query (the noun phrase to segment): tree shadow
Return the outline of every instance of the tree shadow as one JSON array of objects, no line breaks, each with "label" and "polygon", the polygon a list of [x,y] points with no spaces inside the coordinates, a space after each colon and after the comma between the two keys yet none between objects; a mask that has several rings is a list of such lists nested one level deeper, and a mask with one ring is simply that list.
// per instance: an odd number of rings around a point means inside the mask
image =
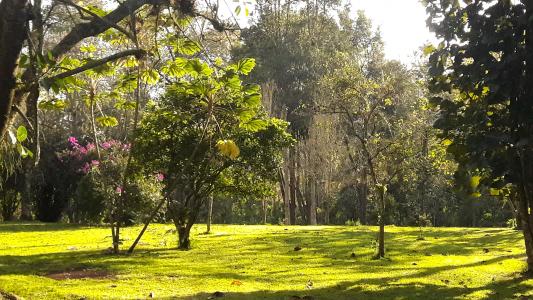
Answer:
[{"label": "tree shadow", "polygon": [[0,222],[0,233],[13,233],[34,232],[57,231],[66,231],[81,230],[95,228],[100,226],[91,226],[75,224],[61,223],[53,223],[31,222],[22,222],[16,221],[14,222]]},{"label": "tree shadow", "polygon": [[[477,287],[440,285],[434,284],[400,284],[392,282],[384,282],[378,279],[363,282],[359,281],[342,282],[328,287],[308,290],[302,289],[275,291],[229,292],[220,291],[225,295],[220,299],[237,300],[253,300],[257,299],[280,300],[293,300],[300,299],[319,300],[334,299],[338,300],[371,299],[460,299],[469,299],[473,298],[482,299],[530,299],[533,295],[530,287],[521,284],[528,277],[518,276],[517,277],[500,281],[495,281],[485,285]],[[206,292],[188,296],[164,297],[155,299],[168,300],[172,299],[179,300],[195,300],[215,298],[213,293]],[[371,282],[374,286],[366,288]]]},{"label": "tree shadow", "polygon": [[140,265],[144,265],[152,262],[150,258],[143,258],[143,260],[139,260],[134,257],[123,255],[114,255],[108,254],[106,250],[93,250],[91,251],[81,251],[59,252],[30,255],[6,255],[0,256],[0,275],[29,275],[44,276],[51,273],[61,272],[70,270],[87,269],[100,270],[112,273],[119,272],[129,266]]}]

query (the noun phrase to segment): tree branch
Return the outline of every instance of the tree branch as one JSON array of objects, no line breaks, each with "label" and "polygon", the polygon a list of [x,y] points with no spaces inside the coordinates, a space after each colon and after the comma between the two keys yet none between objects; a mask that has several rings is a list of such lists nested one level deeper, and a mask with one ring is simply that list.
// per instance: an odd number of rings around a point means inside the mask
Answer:
[{"label": "tree branch", "polygon": [[51,77],[45,78],[41,80],[41,85],[46,89],[50,88],[51,84],[56,80],[66,78],[83,72],[94,68],[115,60],[128,56],[134,56],[138,58],[142,58],[146,55],[146,51],[139,49],[131,49],[120,52],[98,60],[91,61],[84,65],[79,67],[59,74]]},{"label": "tree branch", "polygon": [[56,0],[54,1],[60,2],[66,5],[71,6],[75,8],[80,11],[81,11],[90,15],[95,19],[97,19],[116,29],[120,32],[127,36],[130,40],[134,40],[134,38],[132,34],[125,29],[120,26],[116,23],[113,23],[102,17],[85,8],[78,5],[69,0]]}]

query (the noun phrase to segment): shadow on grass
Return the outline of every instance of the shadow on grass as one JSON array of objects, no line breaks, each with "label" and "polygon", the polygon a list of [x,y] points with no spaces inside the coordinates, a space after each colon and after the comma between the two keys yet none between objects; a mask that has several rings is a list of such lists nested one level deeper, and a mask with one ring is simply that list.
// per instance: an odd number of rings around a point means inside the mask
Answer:
[{"label": "shadow on grass", "polygon": [[140,260],[132,256],[106,254],[105,251],[76,251],[17,256],[19,255],[6,255],[0,256],[0,275],[32,275],[43,276],[52,273],[82,269],[89,269],[100,270],[112,273],[119,272],[125,267],[139,265],[144,265],[151,263],[151,258],[144,258]]},{"label": "shadow on grass", "polygon": [[[227,292],[222,299],[235,300],[246,300],[264,299],[273,300],[320,299],[324,300],[329,299],[341,300],[366,299],[455,299],[459,298],[464,299],[472,298],[472,294],[477,293],[476,297],[482,299],[530,299],[526,295],[531,292],[530,287],[523,285],[519,285],[528,277],[518,276],[515,278],[495,282],[479,287],[455,286],[413,283],[415,284],[405,284],[385,283],[379,279],[360,281],[342,282],[330,287],[307,290],[262,291],[246,292]],[[172,299],[181,300],[193,300],[208,299],[212,298],[213,293],[200,293],[195,295],[183,297],[165,297],[156,299],[168,300]],[[364,285],[371,284],[375,286],[369,289]]]},{"label": "shadow on grass", "polygon": [[93,227],[80,225],[76,224],[56,223],[27,222],[20,222],[8,222],[0,223],[0,233],[9,233],[32,232],[57,231],[63,231],[80,230],[94,228],[98,227]]}]

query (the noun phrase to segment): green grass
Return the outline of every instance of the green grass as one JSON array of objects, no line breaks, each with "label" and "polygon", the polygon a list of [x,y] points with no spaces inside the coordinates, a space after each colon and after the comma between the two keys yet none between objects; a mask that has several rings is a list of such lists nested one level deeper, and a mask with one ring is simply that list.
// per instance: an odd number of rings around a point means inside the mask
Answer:
[{"label": "green grass", "polygon": [[[212,235],[200,234],[206,228],[202,225],[195,226],[192,251],[179,251],[175,249],[175,238],[170,225],[154,225],[150,227],[136,253],[131,256],[115,256],[103,253],[110,243],[110,229],[56,224],[0,224],[0,289],[30,299],[145,299],[152,291],[157,299],[207,299],[215,290],[226,293],[225,299],[289,299],[294,295],[301,296],[309,295],[317,299],[526,299],[533,295],[533,279],[527,279],[520,274],[525,266],[522,237],[519,232],[506,229],[434,228],[423,229],[424,240],[417,239],[420,231],[416,228],[387,227],[386,245],[387,259],[371,260],[374,251],[375,227],[343,227],[231,226],[214,226]],[[90,269],[109,273],[113,277],[106,278],[55,280],[44,276],[51,273],[74,269]],[[140,228],[136,227],[124,230],[125,245],[129,245]],[[310,279],[313,283],[312,290],[305,287]],[[294,251],[294,246],[302,246],[302,251]]]}]

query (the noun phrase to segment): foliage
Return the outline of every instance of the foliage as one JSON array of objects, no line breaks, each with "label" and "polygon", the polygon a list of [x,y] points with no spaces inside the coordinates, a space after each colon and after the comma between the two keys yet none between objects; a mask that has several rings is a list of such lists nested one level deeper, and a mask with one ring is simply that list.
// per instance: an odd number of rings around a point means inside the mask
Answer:
[{"label": "foliage", "polygon": [[161,198],[161,178],[155,174],[144,176],[137,174],[130,180],[126,181],[127,185],[124,189],[122,176],[126,163],[130,145],[114,140],[103,141],[100,145],[100,159],[94,143],[88,143],[84,146],[74,137],[69,137],[69,149],[62,151],[58,156],[64,169],[70,172],[72,176],[78,178],[73,190],[73,194],[69,195],[71,215],[72,219],[77,222],[87,222],[97,224],[109,220],[110,215],[122,195],[123,188],[127,193],[125,206],[129,207],[123,221],[127,224],[142,222],[144,218],[153,208],[156,201]]},{"label": "foliage", "polygon": [[429,16],[428,23],[441,41],[439,47],[429,47],[430,61],[429,73],[432,78],[430,87],[435,96],[431,101],[440,108],[440,117],[434,126],[442,130],[441,136],[446,144],[448,152],[452,154],[461,167],[457,175],[463,190],[478,199],[484,193],[492,196],[501,195],[509,199],[515,211],[519,212],[523,225],[529,268],[533,272],[533,225],[532,218],[533,196],[532,148],[533,126],[531,119],[533,108],[530,100],[533,95],[532,81],[533,77],[533,60],[531,39],[533,35],[531,2],[500,1],[490,2],[482,1],[426,1]]},{"label": "foliage", "polygon": [[[261,112],[259,87],[255,85],[242,85],[240,75],[248,74],[255,64],[253,60],[244,60],[216,71],[200,60],[188,60],[185,65],[188,75],[177,79],[172,85],[168,87],[166,93],[158,102],[151,105],[144,117],[137,136],[136,159],[143,162],[147,171],[165,173],[165,194],[169,201],[169,213],[178,229],[192,227],[207,196],[215,192],[222,192],[249,176],[253,179],[274,180],[272,175],[281,161],[281,150],[290,144],[292,139],[285,131],[287,124],[281,120],[268,118]],[[240,180],[239,174],[246,174]]]}]

